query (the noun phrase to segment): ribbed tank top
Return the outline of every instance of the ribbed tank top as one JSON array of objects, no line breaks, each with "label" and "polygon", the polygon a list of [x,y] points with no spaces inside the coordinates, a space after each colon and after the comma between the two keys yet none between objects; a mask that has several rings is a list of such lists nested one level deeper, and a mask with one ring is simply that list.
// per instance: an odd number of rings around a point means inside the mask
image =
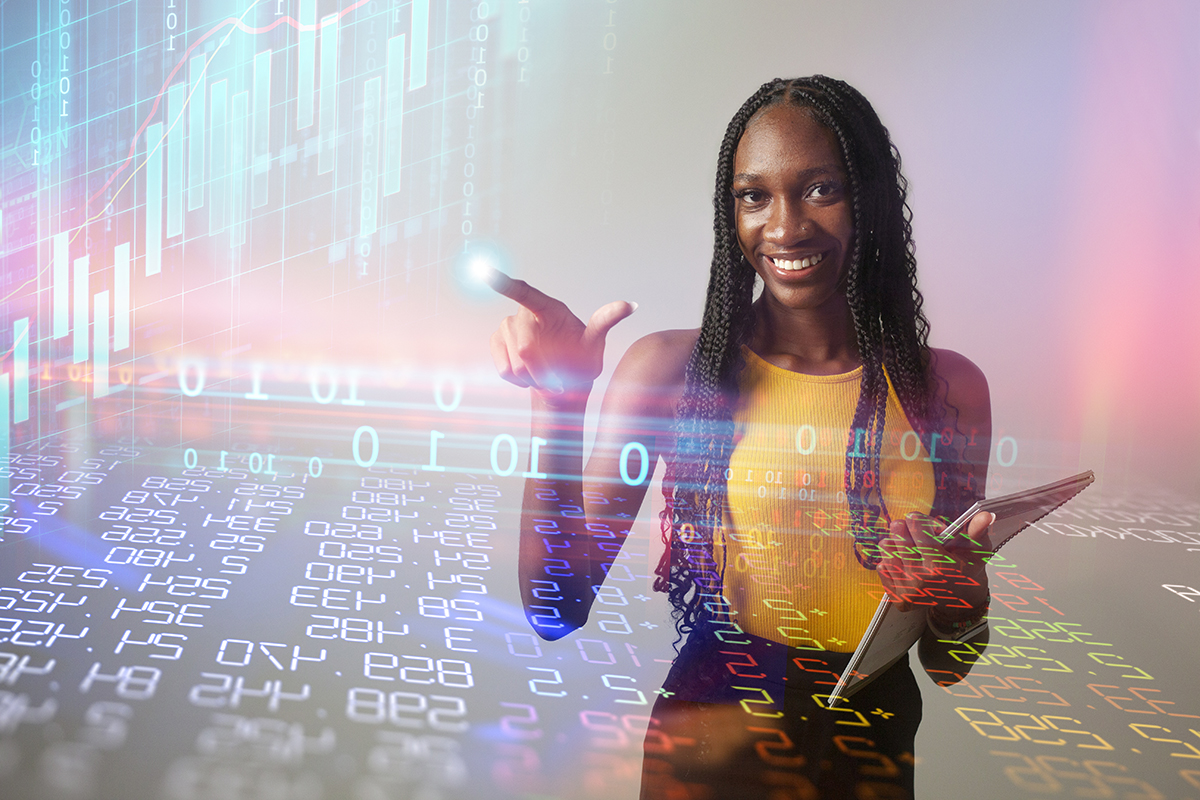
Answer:
[{"label": "ribbed tank top", "polygon": [[[746,365],[739,377],[740,397],[733,415],[736,441],[727,477],[729,515],[713,549],[723,570],[725,595],[743,631],[791,646],[840,652],[854,651],[884,593],[877,572],[864,568],[855,557],[843,484],[850,430],[860,391],[862,368],[840,375],[806,375],[779,368],[744,347]],[[930,513],[935,489],[931,464],[889,381],[881,462],[883,496],[891,519],[899,519],[912,512]]]}]

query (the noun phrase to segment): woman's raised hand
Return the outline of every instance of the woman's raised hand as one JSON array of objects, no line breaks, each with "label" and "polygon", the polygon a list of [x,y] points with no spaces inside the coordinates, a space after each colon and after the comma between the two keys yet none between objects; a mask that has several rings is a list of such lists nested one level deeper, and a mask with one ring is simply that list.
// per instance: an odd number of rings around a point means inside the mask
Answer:
[{"label": "woman's raised hand", "polygon": [[636,304],[622,301],[612,302],[596,310],[585,325],[565,304],[545,294],[523,281],[515,280],[492,267],[483,279],[497,292],[517,302],[521,306],[516,314],[505,318],[490,340],[491,351],[498,371],[502,378],[516,385],[530,388],[545,395],[560,395],[567,391],[582,389],[586,392],[602,370],[605,338],[611,328],[636,310]]}]

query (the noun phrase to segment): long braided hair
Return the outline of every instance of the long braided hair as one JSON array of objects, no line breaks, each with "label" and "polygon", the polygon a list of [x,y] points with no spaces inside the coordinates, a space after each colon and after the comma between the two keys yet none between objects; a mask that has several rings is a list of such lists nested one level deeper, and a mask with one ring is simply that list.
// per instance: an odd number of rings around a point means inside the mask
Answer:
[{"label": "long braided hair", "polygon": [[805,109],[836,137],[846,171],[852,203],[853,240],[844,284],[863,366],[861,388],[847,445],[845,487],[857,557],[864,567],[875,569],[880,559],[877,545],[890,521],[881,490],[880,461],[889,377],[907,417],[924,442],[940,434],[942,479],[937,483],[932,515],[945,517],[963,510],[971,500],[951,428],[942,430],[947,410],[932,392],[928,322],[922,310],[923,298],[918,288],[906,179],[901,175],[899,154],[869,102],[847,83],[821,76],[767,82],[744,103],[729,124],[719,150],[714,199],[714,249],[701,330],[686,369],[686,384],[675,415],[675,447],[662,486],[667,505],[661,516],[665,552],[656,572],[655,590],[667,592],[680,638],[715,613],[723,582],[713,551],[714,535],[724,520],[728,463],[734,446],[733,410],[738,394],[737,376],[743,365],[741,347],[750,343],[754,321],[752,306],[756,272],[743,256],[736,234],[732,185],[735,152],[750,120],[763,108],[786,102]]}]

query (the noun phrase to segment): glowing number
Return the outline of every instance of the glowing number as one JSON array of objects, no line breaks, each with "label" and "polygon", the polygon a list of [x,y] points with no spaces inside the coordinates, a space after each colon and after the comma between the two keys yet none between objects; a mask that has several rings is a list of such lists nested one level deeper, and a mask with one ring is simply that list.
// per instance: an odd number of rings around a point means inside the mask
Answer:
[{"label": "glowing number", "polygon": [[547,440],[537,437],[531,437],[530,469],[521,476],[525,478],[542,479],[546,479],[548,475],[538,470],[539,454],[540,448],[548,443]]},{"label": "glowing number", "polygon": [[256,365],[253,370],[252,375],[252,391],[244,395],[245,399],[258,400],[268,400],[269,396],[261,392],[262,366]]},{"label": "glowing number", "polygon": [[[919,437],[914,431],[908,431],[901,437],[900,446],[900,452],[903,459],[907,461],[913,461],[918,457],[920,450],[920,442]],[[914,442],[914,447],[910,456],[906,444],[910,436]]]},{"label": "glowing number", "polygon": [[[523,657],[540,658],[543,654],[537,639],[533,634],[521,633],[506,633],[505,638],[510,654],[517,657]],[[528,649],[533,652],[518,652],[518,642],[524,642],[520,649],[525,649],[525,645],[528,645]]]},{"label": "glowing number", "polygon": [[[204,387],[205,381],[205,368],[202,362],[181,362],[179,369],[178,378],[181,391],[185,396],[194,397],[200,395]],[[188,386],[187,378],[188,368],[194,366],[196,370],[196,383],[194,389]]]},{"label": "glowing number", "polygon": [[[810,425],[806,424],[800,426],[797,432],[796,439],[796,445],[798,453],[802,455],[808,455],[814,452],[818,439],[816,429]],[[807,430],[811,435],[811,445],[805,448],[802,442],[803,435]]]},{"label": "glowing number", "polygon": [[939,463],[943,460],[936,456],[937,445],[940,438],[938,434],[931,434],[931,440],[929,453],[930,453],[928,457],[924,459],[925,462],[934,463]]},{"label": "glowing number", "polygon": [[[370,467],[376,462],[379,449],[379,443],[378,436],[373,427],[364,425],[358,428],[354,435],[352,445],[352,450],[355,461],[360,467]],[[363,460],[360,455],[360,440],[364,433],[370,437],[371,443],[371,454],[368,460]]]},{"label": "glowing number", "polygon": [[308,463],[308,473],[310,476],[315,478],[320,477],[323,471],[323,462],[319,457],[313,456]]},{"label": "glowing number", "polygon": [[[577,647],[584,662],[590,663],[609,664],[616,664],[616,658],[613,653],[610,645],[602,640],[580,639],[576,641]],[[605,660],[591,658],[588,652],[587,644],[600,644],[605,651]]]},{"label": "glowing number", "polygon": [[[624,446],[621,452],[619,467],[622,480],[628,486],[640,486],[646,478],[649,471],[650,461],[646,447],[638,442],[630,442]],[[631,478],[628,473],[627,464],[628,457],[631,451],[636,451],[640,456],[640,468],[636,479]]]},{"label": "glowing number", "polygon": [[631,686],[615,686],[609,681],[614,680],[628,680],[632,683],[636,683],[636,679],[630,676],[626,676],[610,674],[600,676],[605,687],[616,691],[634,693],[638,696],[638,700],[628,699],[617,699],[612,702],[617,703],[639,705],[648,705],[648,702],[643,692]]},{"label": "glowing number", "polygon": [[[504,477],[510,475],[515,471],[518,457],[517,447],[517,443],[514,437],[508,434],[500,434],[495,437],[491,446],[490,456],[492,469],[499,476]],[[500,444],[507,442],[510,448],[510,456],[507,468],[502,470],[499,465],[498,455]]]},{"label": "glowing number", "polygon": [[438,440],[444,438],[445,434],[435,430],[430,430],[430,448],[429,463],[422,466],[422,469],[430,471],[444,471],[445,467],[437,465],[437,444]]},{"label": "glowing number", "polygon": [[557,697],[562,697],[567,695],[567,691],[563,690],[555,692],[539,689],[537,685],[542,684],[549,686],[558,686],[564,684],[560,673],[557,669],[545,668],[527,667],[528,670],[537,672],[550,673],[553,679],[532,678],[527,682],[532,693],[540,696]]},{"label": "glowing number", "polygon": [[[455,375],[451,376],[441,375],[435,379],[434,390],[434,397],[436,405],[441,411],[448,412],[452,412],[459,406],[462,397],[463,387],[461,378]],[[448,404],[444,399],[443,394],[443,390],[446,380],[449,379],[453,388],[453,395],[451,400]]]},{"label": "glowing number", "polygon": [[[217,663],[229,666],[245,666],[249,663],[254,647],[254,643],[249,641],[236,639],[224,639],[221,644],[216,659]],[[231,642],[245,647],[245,652],[241,655],[240,659],[234,659],[226,660],[226,651]]]},{"label": "glowing number", "polygon": [[327,395],[321,395],[319,391],[319,380],[323,370],[314,367],[310,373],[310,388],[313,399],[320,404],[329,404],[336,397],[338,386],[338,378],[335,372],[329,372],[330,383]]},{"label": "glowing number", "polygon": [[[1017,459],[1018,447],[1015,438],[1009,436],[1005,436],[1000,439],[997,445],[996,458],[999,465],[1005,467],[1009,467],[1013,465]],[[1010,442],[1012,450],[1011,458],[1006,461],[1002,456],[1002,452],[1005,442]]]},{"label": "glowing number", "polygon": [[184,457],[184,464],[186,469],[194,469],[198,463],[198,456],[197,451],[193,448],[189,448],[185,450]]}]

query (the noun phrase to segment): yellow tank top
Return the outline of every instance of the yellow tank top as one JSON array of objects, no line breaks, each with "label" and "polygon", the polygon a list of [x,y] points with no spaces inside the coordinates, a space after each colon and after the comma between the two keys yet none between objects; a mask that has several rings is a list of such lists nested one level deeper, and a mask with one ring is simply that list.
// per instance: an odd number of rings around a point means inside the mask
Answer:
[{"label": "yellow tank top", "polygon": [[[739,376],[740,398],[734,413],[736,442],[727,476],[729,514],[714,547],[717,563],[723,567],[725,596],[743,631],[791,646],[840,652],[854,651],[884,593],[877,572],[862,567],[855,556],[843,481],[851,425],[860,390],[862,368],[841,375],[813,376],[778,368],[744,347],[746,366]],[[935,489],[933,471],[926,450],[911,427],[890,382],[880,463],[883,495],[891,519],[899,519],[912,512],[930,513]]]}]

